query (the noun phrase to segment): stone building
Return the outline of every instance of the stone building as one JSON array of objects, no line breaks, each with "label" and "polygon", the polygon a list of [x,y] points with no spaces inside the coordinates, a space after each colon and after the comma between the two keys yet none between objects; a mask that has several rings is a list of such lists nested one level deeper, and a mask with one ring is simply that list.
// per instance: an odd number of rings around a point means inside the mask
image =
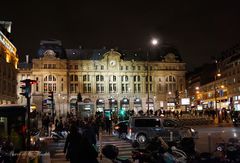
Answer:
[{"label": "stone building", "polygon": [[239,44],[238,44],[222,53],[221,56],[216,59],[214,63],[203,65],[200,69],[202,70],[191,73],[187,79],[188,82],[187,87],[189,94],[190,99],[191,97],[191,104],[192,108],[199,109],[204,110],[202,111],[209,110],[215,110],[221,122],[225,111],[228,115],[232,110],[240,111],[240,48]]},{"label": "stone building", "polygon": [[[54,104],[56,115],[64,115],[72,109],[75,109],[76,105],[86,111],[105,111],[103,110],[119,111],[119,109],[130,110],[137,112],[141,110],[145,111],[149,109],[155,111],[161,108],[170,109],[175,109],[175,93],[178,92],[181,94],[185,89],[185,80],[186,66],[181,57],[176,49],[168,46],[156,50],[152,50],[148,53],[140,50],[134,51],[129,51],[111,49],[109,50],[105,48],[101,49],[64,49],[60,41],[54,40],[42,41],[38,53],[38,57],[27,63],[21,63],[19,66],[18,81],[27,78],[33,79],[38,81],[37,85],[33,85],[32,94],[32,101],[40,111],[46,112],[49,108],[50,103],[48,100],[49,91],[54,91]],[[77,96],[81,93],[82,101],[77,101]],[[24,102],[24,97],[19,97],[19,103]]]},{"label": "stone building", "polygon": [[10,40],[11,36],[11,22],[1,21],[0,22],[0,105],[3,104],[13,104],[17,102],[16,85],[17,87],[17,72],[18,56],[16,52],[17,51],[14,45],[12,44]]}]

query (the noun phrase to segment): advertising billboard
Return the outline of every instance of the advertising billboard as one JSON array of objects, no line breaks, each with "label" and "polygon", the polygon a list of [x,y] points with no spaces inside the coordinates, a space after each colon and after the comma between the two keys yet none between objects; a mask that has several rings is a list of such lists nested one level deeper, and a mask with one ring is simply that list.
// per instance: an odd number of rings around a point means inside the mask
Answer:
[{"label": "advertising billboard", "polygon": [[190,98],[182,98],[181,101],[181,105],[190,105]]}]

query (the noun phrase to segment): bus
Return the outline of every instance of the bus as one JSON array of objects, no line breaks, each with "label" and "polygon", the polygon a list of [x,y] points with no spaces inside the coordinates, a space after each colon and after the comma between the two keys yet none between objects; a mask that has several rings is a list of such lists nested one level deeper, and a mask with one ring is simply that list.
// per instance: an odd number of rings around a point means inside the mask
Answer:
[{"label": "bus", "polygon": [[7,105],[0,105],[0,143],[2,143],[7,140],[8,141],[10,141],[13,145],[15,153],[20,151],[25,150],[26,130],[26,121],[27,107],[23,105],[9,104]]}]

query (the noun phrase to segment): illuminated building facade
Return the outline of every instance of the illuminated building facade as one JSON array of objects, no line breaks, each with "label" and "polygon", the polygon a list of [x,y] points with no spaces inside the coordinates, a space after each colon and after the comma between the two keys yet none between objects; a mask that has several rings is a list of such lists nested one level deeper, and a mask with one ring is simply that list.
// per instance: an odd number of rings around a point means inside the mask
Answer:
[{"label": "illuminated building facade", "polygon": [[0,21],[0,105],[3,104],[12,104],[17,102],[16,85],[17,87],[17,71],[18,57],[16,51],[17,51],[14,45],[11,43],[10,39],[11,33],[10,35],[11,29],[11,22]]},{"label": "illuminated building facade", "polygon": [[[185,90],[185,81],[186,65],[182,60],[176,49],[169,47],[165,47],[157,51],[151,51],[149,57],[149,64],[147,61],[146,54],[142,51],[125,51],[110,49],[111,50],[104,49],[66,49],[62,48],[61,42],[54,40],[41,42],[41,48],[39,51],[38,58],[33,59],[31,65],[30,63],[24,68],[23,63],[20,67],[18,76],[18,80],[26,78],[37,80],[38,84],[33,86],[33,103],[37,105],[37,108],[47,108],[48,102],[47,103],[48,92],[53,91],[54,95],[56,115],[65,115],[70,109],[74,109],[77,103],[77,97],[80,92],[85,110],[93,109],[95,111],[103,111],[107,109],[114,111],[118,111],[118,109],[133,110],[137,112],[140,110],[146,111],[148,106],[150,110],[156,111],[161,108],[170,109],[174,109],[174,100],[176,89],[181,93]],[[146,97],[149,90],[149,101]],[[147,73],[147,66],[149,66],[149,73]],[[18,102],[21,103],[21,97]]]},{"label": "illuminated building facade", "polygon": [[[220,104],[219,104],[222,108],[225,107],[225,108],[240,111],[240,45],[238,44],[233,47],[229,49],[227,49],[220,61],[219,63],[219,67],[221,72],[221,84],[219,88],[219,90],[226,90],[222,92],[219,92],[226,97],[225,98],[219,100]],[[225,106],[221,104],[223,104],[224,102]]]},{"label": "illuminated building facade", "polygon": [[208,64],[202,66],[201,70],[197,72],[193,72],[187,79],[188,83],[187,87],[189,93],[189,97],[191,97],[192,107],[197,109],[198,108],[202,110],[209,109],[218,111],[221,118],[222,110],[227,110],[228,112],[232,110],[240,110],[240,46],[238,44],[232,48],[225,51],[216,63]]}]

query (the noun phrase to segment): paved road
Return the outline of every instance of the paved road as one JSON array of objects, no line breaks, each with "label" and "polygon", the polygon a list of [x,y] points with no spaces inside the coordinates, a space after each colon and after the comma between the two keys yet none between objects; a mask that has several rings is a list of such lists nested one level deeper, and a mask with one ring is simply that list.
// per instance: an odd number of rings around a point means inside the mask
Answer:
[{"label": "paved road", "polygon": [[[222,124],[224,125],[198,126],[194,126],[194,128],[198,130],[199,134],[199,139],[196,140],[196,147],[197,151],[202,152],[206,152],[213,151],[216,145],[216,143],[220,142],[224,140],[225,142],[230,138],[235,137],[239,137],[240,135],[240,128],[236,128],[234,127],[230,124]],[[124,157],[131,158],[131,154],[132,148],[130,143],[113,136],[109,135],[103,133],[102,136],[102,146],[106,145],[107,144],[112,144],[118,147],[119,149],[119,155],[120,157]],[[57,143],[52,142],[49,146],[50,151],[51,155],[51,162],[54,163],[58,163],[67,162],[64,155],[63,150],[64,144],[64,140],[61,141]],[[99,162],[106,163],[110,162],[109,160],[103,157],[102,156],[102,161],[99,156]],[[100,146],[99,141],[98,144]]]},{"label": "paved road", "polygon": [[[103,147],[104,145],[111,144],[117,146],[119,149],[119,157],[130,158],[131,158],[131,155],[132,147],[130,143],[126,141],[120,139],[111,135],[108,135],[103,133],[102,136],[102,140],[101,138],[99,142],[98,140],[98,144],[99,148]],[[52,142],[49,146],[50,154],[52,163],[67,163],[70,161],[66,161],[65,156],[65,155],[63,152],[63,151],[65,140],[62,140],[57,143],[58,142]],[[103,156],[103,155],[99,154],[99,159],[98,157],[99,162],[105,163],[109,163],[112,162]],[[101,142],[101,146],[100,144]]]},{"label": "paved road", "polygon": [[[119,157],[124,158],[129,158],[131,159],[132,148],[133,149],[130,143],[124,140],[122,140],[117,137],[115,137],[111,135],[103,134],[102,137],[102,141],[101,141],[98,143],[99,147],[100,148],[104,146],[105,145],[111,144],[117,146],[119,150]],[[99,161],[105,163],[106,161],[111,162],[108,159],[103,156],[103,160],[99,159]],[[101,142],[101,146],[100,144]]]},{"label": "paved road", "polygon": [[58,142],[54,142],[52,141],[50,145],[49,143],[49,148],[51,160],[52,163],[62,163],[67,162],[65,163],[70,162],[65,159],[65,154],[63,152],[65,141],[66,140],[61,140]]},{"label": "paved road", "polygon": [[199,139],[196,140],[196,147],[199,152],[212,152],[215,150],[216,146],[217,143],[226,142],[228,142],[228,139],[231,138],[239,138],[240,136],[240,128],[238,127],[233,127],[229,126],[223,127],[205,127],[201,126],[203,127],[196,127],[199,133]]}]

